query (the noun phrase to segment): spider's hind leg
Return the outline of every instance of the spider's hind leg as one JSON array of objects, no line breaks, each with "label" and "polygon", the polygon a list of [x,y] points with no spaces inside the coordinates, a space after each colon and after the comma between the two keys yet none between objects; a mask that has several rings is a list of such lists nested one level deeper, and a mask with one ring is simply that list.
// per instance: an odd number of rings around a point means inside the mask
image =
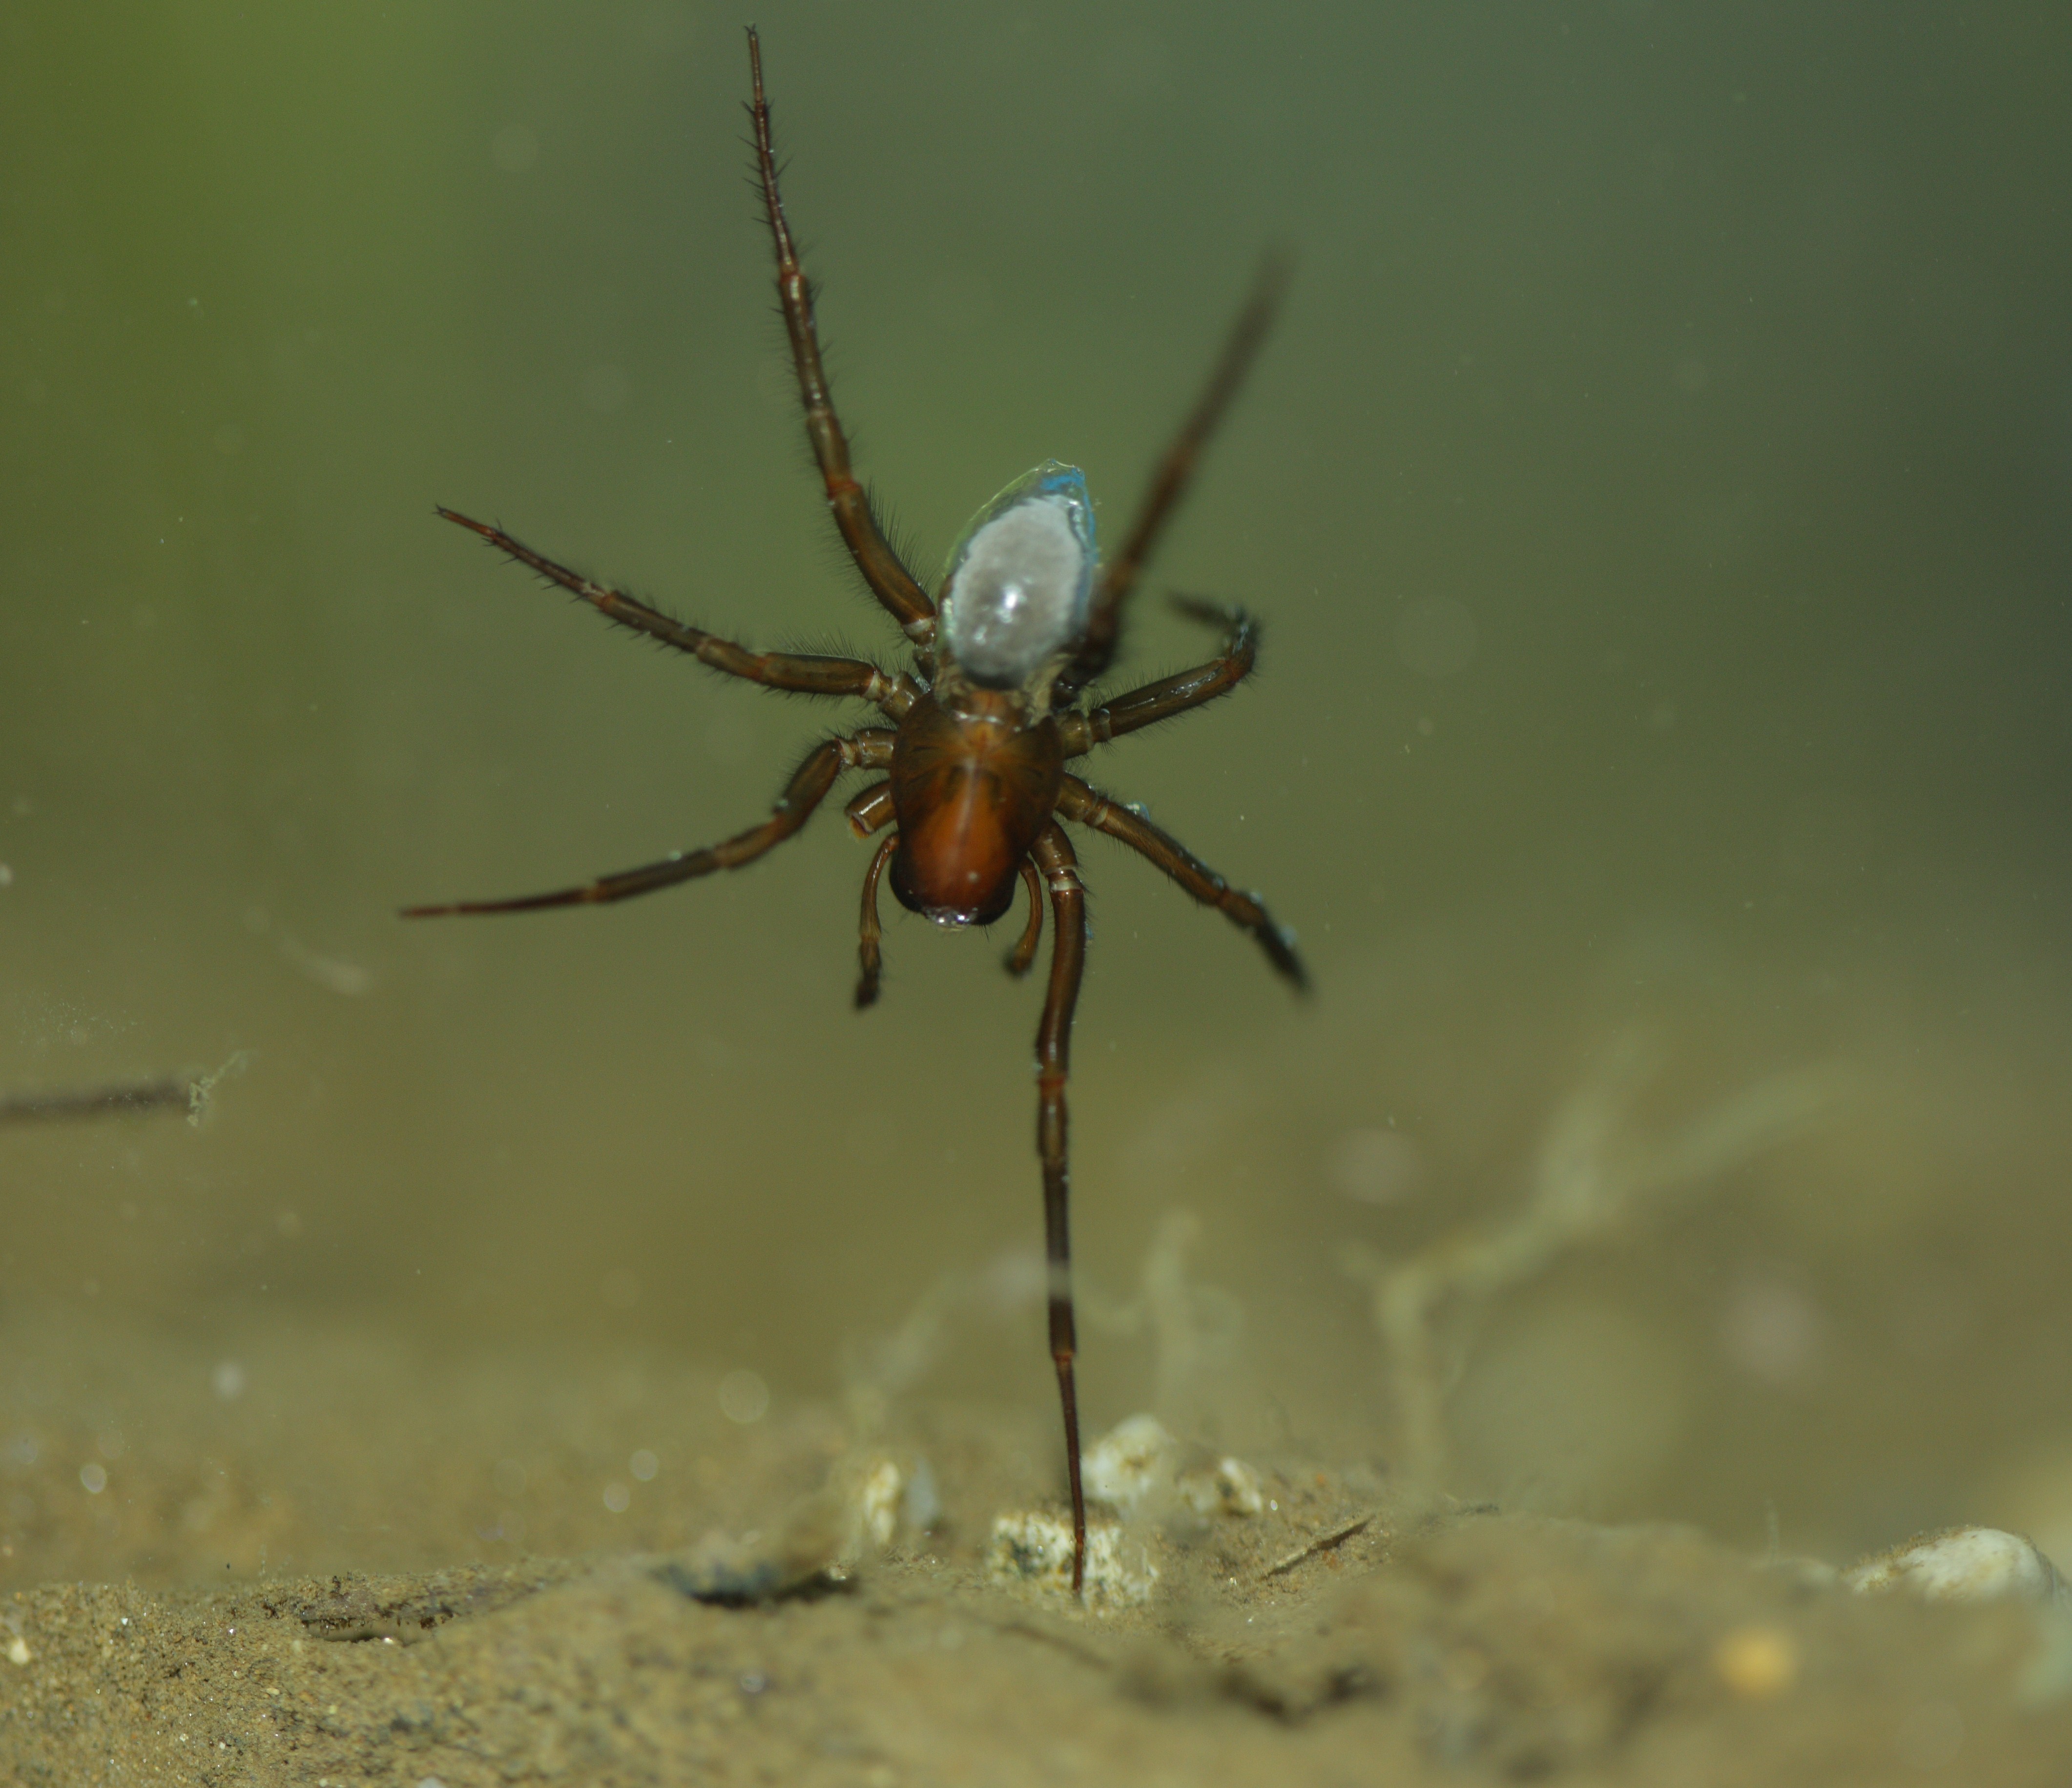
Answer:
[{"label": "spider's hind leg", "polygon": [[1063,816],[1101,832],[1139,853],[1198,902],[1215,908],[1255,939],[1274,968],[1300,993],[1309,990],[1308,974],[1296,950],[1293,933],[1274,921],[1256,895],[1239,892],[1170,835],[1139,813],[1108,800],[1078,777],[1066,775],[1056,810]]},{"label": "spider's hind leg", "polygon": [[710,847],[673,853],[659,861],[545,894],[494,901],[475,901],[405,908],[401,917],[417,918],[511,913],[574,905],[615,902],[720,871],[744,868],[791,837],[804,826],[845,770],[880,767],[888,760],[891,734],[868,728],[853,738],[833,737],[815,748],[794,772],[767,820]]},{"label": "spider's hind leg", "polygon": [[1075,1375],[1075,1330],[1069,1231],[1068,1122],[1066,1092],[1072,1020],[1083,972],[1087,933],[1084,894],[1071,847],[1062,828],[1053,820],[1039,836],[1032,853],[1049,887],[1054,917],[1053,954],[1049,986],[1037,1038],[1038,1108],[1037,1138],[1044,1190],[1050,1338],[1063,1414],[1074,1538],[1071,1586],[1075,1599],[1083,1593],[1087,1549],[1085,1506]]}]

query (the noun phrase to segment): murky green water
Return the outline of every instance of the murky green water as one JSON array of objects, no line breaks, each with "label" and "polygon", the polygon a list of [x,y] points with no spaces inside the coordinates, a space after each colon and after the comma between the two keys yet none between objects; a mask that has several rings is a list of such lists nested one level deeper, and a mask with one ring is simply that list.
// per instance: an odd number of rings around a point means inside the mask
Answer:
[{"label": "murky green water", "polygon": [[[1086,467],[1112,540],[1268,241],[1299,252],[1294,300],[1157,569],[1171,586],[1249,602],[1268,630],[1258,686],[1096,768],[1301,932],[1319,993],[1297,1010],[1246,943],[1115,850],[1086,848],[1097,930],[1076,1042],[1078,1254],[1094,1290],[1127,1295],[1168,1210],[1199,1218],[1193,1272],[1251,1339],[1175,1387],[1145,1341],[1090,1324],[1084,1393],[1096,1427],[1166,1390],[1202,1424],[1350,1455],[1396,1446],[1380,1348],[1342,1243],[1392,1255],[1517,1206],[1555,1115],[1638,1025],[1658,1051],[1605,1158],[1658,1153],[1742,1087],[1817,1063],[1840,1070],[1819,1120],[1561,1256],[1487,1311],[1450,1402],[1459,1487],[1605,1514],[1688,1515],[1738,1539],[1843,1549],[1960,1517],[2072,1534],[2067,985],[2072,253],[2063,132],[2072,30],[2049,7],[1733,10],[1610,0],[1563,7],[761,9],[776,119],[845,417],[927,567],[985,497],[1048,456]],[[832,816],[756,870],[607,911],[408,927],[403,903],[553,887],[748,824],[830,713],[728,685],[614,634],[433,518],[449,503],[702,623],[758,642],[891,639],[839,562],[807,467],[744,158],[739,21],[709,8],[453,6],[342,14],[15,6],[0,31],[0,1086],[65,1085],[251,1054],[206,1132],[151,1122],[0,1135],[0,1291],[179,1327],[346,1315],[434,1344],[610,1337],[763,1376],[782,1399],[836,1388],[845,1338],[890,1330],[932,1284],[1038,1240],[1029,1054],[1039,997],[999,973],[993,945],[893,922],[882,1005],[849,1010],[861,851]],[[1042,1406],[1051,1394],[1036,1311],[1012,1301],[966,1323],[935,1386]],[[1198,656],[1201,642],[1147,600],[1131,643],[1145,675]]]}]

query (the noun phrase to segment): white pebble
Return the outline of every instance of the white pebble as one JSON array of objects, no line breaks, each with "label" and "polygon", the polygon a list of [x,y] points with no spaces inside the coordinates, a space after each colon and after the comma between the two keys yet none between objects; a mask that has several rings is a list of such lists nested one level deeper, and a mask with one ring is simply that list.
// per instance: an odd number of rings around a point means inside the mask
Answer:
[{"label": "white pebble", "polygon": [[904,1475],[894,1461],[880,1456],[865,1462],[859,1474],[854,1495],[858,1544],[864,1555],[875,1555],[890,1544],[895,1530],[905,1486]]},{"label": "white pebble", "polygon": [[1227,1456],[1210,1466],[1186,1473],[1178,1482],[1182,1500],[1203,1517],[1217,1514],[1240,1517],[1252,1517],[1261,1514],[1267,1506],[1262,1478],[1256,1469],[1240,1459]]},{"label": "white pebble", "polygon": [[1125,1419],[1087,1450],[1083,1461],[1083,1482],[1087,1495],[1108,1503],[1127,1518],[1145,1511],[1172,1492],[1179,1457],[1178,1444],[1154,1416],[1139,1414]]},{"label": "white pebble", "polygon": [[[996,1518],[988,1568],[997,1580],[1032,1584],[1069,1596],[1074,1538],[1069,1519],[1046,1513],[1017,1511]],[[1149,1600],[1160,1573],[1141,1543],[1126,1538],[1120,1529],[1110,1523],[1089,1524],[1084,1579],[1084,1595],[1089,1605],[1116,1607],[1139,1605]]]},{"label": "white pebble", "polygon": [[1931,1601],[1980,1601],[2007,1599],[2044,1603],[2064,1600],[2067,1593],[2050,1561],[2028,1539],[2004,1531],[1965,1526],[1920,1536],[1860,1563],[1845,1573],[1844,1580],[1859,1593],[1885,1593],[1904,1588]]},{"label": "white pebble", "polygon": [[921,1535],[932,1530],[942,1518],[943,1508],[932,1473],[925,1458],[917,1458],[904,1491],[900,1514],[902,1524],[912,1534]]}]

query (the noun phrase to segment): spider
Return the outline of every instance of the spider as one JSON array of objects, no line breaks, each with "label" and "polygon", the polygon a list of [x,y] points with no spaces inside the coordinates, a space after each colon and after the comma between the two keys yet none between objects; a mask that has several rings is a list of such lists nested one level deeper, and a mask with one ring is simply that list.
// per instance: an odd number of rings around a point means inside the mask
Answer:
[{"label": "spider", "polygon": [[1005,965],[1016,977],[1029,972],[1039,945],[1046,891],[1055,929],[1048,989],[1037,1036],[1038,1145],[1045,1198],[1050,1342],[1062,1406],[1073,1530],[1072,1593],[1083,1593],[1087,1532],[1074,1375],[1075,1341],[1069,1243],[1067,1087],[1070,1034],[1087,939],[1083,885],[1063,819],[1116,838],[1253,937],[1274,968],[1297,989],[1307,984],[1292,935],[1136,809],[1112,802],[1064,767],[1069,760],[1231,692],[1255,667],[1257,629],[1242,611],[1175,598],[1186,615],[1224,629],[1220,651],[1206,664],[1086,708],[1082,694],[1113,658],[1123,610],[1196,464],[1264,339],[1285,281],[1282,262],[1268,260],[1198,401],[1157,467],[1120,553],[1104,564],[1096,557],[1093,509],[1080,471],[1052,461],[1017,479],[977,514],[954,550],[933,600],[890,545],[856,476],[822,366],[809,288],[781,202],[757,32],[747,32],[754,158],[808,435],[835,524],[870,590],[899,625],[912,655],[906,672],[851,657],[757,652],[683,623],[541,556],[501,529],[442,508],[438,512],[621,624],[743,680],[784,691],[864,701],[892,722],[825,739],[805,756],[766,821],[718,844],[546,894],[406,909],[405,918],[503,913],[622,900],[754,861],[799,831],[847,771],[882,772],[845,810],[859,841],[883,832],[863,879],[856,1007],[874,1004],[882,976],[878,886],[886,873],[901,905],[944,927],[988,926],[1008,912],[1018,883],[1028,890],[1028,921]]}]

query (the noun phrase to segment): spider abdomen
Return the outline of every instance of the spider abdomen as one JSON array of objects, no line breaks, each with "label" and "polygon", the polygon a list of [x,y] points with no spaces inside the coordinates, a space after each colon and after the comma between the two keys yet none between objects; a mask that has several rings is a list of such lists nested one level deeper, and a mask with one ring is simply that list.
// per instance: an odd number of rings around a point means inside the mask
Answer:
[{"label": "spider abdomen", "polygon": [[1085,636],[1096,557],[1094,513],[1083,477],[1077,468],[1050,460],[1016,480],[979,512],[953,550],[944,583],[937,642],[940,654],[972,684],[1032,695],[1047,688],[1059,667]]},{"label": "spider abdomen", "polygon": [[900,840],[889,869],[894,894],[904,906],[945,926],[990,923],[1006,910],[1017,886],[1021,865],[1053,812],[1063,781],[1063,754],[1054,723],[1048,718],[1029,727],[1006,697],[972,690],[968,707],[952,713],[930,694],[914,704],[900,724],[894,747],[890,778]]}]

